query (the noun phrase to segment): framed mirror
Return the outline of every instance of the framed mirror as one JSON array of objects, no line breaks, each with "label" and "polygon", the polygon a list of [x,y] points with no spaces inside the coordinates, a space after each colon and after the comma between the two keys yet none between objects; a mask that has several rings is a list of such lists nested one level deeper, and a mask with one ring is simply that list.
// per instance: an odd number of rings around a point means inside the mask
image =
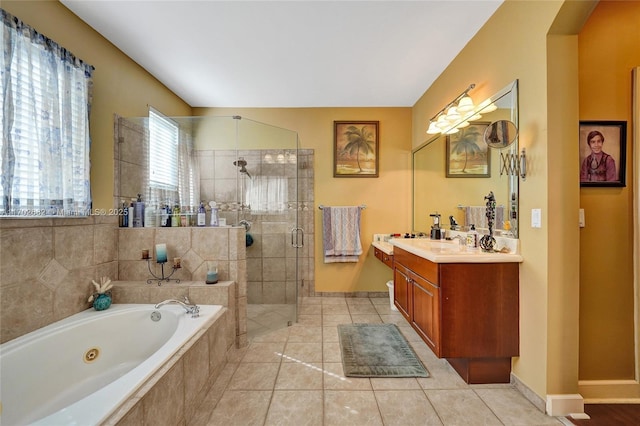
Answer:
[{"label": "framed mirror", "polygon": [[[496,235],[500,235],[505,227],[504,222],[509,221],[508,227],[513,235],[518,236],[518,177],[501,173],[500,153],[518,153],[517,131],[512,138],[514,128],[507,131],[512,140],[509,144],[505,144],[505,140],[498,141],[498,149],[488,149],[483,137],[485,130],[492,123],[503,120],[510,121],[518,129],[518,80],[515,80],[482,103],[488,107],[479,111],[481,117],[469,124],[482,129],[482,133],[470,143],[477,144],[477,152],[487,153],[477,155],[486,155],[487,173],[475,178],[447,178],[447,167],[450,156],[447,150],[452,144],[451,135],[437,134],[412,151],[413,217],[413,232],[417,234],[422,232],[428,235],[432,223],[430,215],[436,212],[442,216],[442,228],[450,229],[450,218],[460,225],[462,230],[477,218],[485,204],[484,197],[492,190],[497,203]],[[498,108],[489,112],[491,103]],[[483,227],[474,223],[481,232]]]}]

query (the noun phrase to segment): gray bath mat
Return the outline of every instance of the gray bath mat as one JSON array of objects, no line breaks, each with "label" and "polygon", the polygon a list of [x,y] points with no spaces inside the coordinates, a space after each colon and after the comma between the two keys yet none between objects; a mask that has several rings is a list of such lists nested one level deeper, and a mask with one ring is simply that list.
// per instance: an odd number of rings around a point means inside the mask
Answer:
[{"label": "gray bath mat", "polygon": [[349,377],[429,377],[429,374],[395,324],[352,324],[344,325],[340,324],[338,330],[344,374]]}]

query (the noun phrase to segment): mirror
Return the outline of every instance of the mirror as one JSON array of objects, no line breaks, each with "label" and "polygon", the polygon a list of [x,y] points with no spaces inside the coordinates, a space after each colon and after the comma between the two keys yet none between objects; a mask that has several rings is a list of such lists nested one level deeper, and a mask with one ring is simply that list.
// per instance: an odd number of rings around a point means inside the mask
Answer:
[{"label": "mirror", "polygon": [[485,130],[483,140],[490,148],[497,149],[502,149],[511,145],[517,138],[518,129],[514,123],[508,120],[499,120],[490,124]]},{"label": "mirror", "polygon": [[[452,140],[456,140],[456,135],[434,135],[412,152],[413,206],[413,232],[417,234],[421,232],[428,234],[431,226],[430,214],[439,213],[443,219],[442,228],[449,229],[451,216],[463,229],[483,213],[478,209],[485,207],[484,197],[492,190],[495,196],[497,208],[496,235],[500,235],[508,219],[513,236],[518,236],[518,177],[505,174],[501,174],[500,153],[518,153],[517,133],[518,119],[518,81],[516,80],[482,103],[488,107],[480,111],[481,118],[469,124],[490,128],[492,123],[496,123],[496,132],[502,136],[497,143],[502,149],[489,149],[481,136],[474,140],[481,154],[486,156],[488,174],[471,177],[465,176],[447,177],[448,171],[446,163],[449,158],[447,151]],[[489,112],[491,103],[496,106],[495,110]],[[515,128],[511,128],[504,121],[509,121]],[[477,226],[482,233],[483,226]]]}]

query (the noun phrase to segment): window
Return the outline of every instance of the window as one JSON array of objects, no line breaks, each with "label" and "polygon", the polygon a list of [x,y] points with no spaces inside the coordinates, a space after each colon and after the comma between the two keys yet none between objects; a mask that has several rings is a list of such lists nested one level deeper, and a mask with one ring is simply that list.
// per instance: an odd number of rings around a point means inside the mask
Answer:
[{"label": "window", "polygon": [[0,39],[5,54],[0,58],[0,92],[1,100],[0,117],[3,127],[0,168],[2,177],[0,209],[0,216],[21,217],[34,217],[47,215],[84,216],[88,214],[91,204],[89,173],[90,169],[89,152],[90,148],[89,119],[93,67],[85,63],[53,41],[40,34],[17,18],[0,9],[3,27]]},{"label": "window", "polygon": [[157,111],[150,109],[149,114],[149,180],[151,188],[178,191],[178,154],[179,128],[177,124],[164,116]]}]

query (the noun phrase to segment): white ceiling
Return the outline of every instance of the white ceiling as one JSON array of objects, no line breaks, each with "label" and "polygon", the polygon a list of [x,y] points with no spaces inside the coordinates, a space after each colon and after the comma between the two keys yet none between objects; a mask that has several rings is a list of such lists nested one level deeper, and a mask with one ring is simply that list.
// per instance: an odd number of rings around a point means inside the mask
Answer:
[{"label": "white ceiling", "polygon": [[213,1],[162,0],[146,1],[60,0],[63,4],[193,107],[325,107],[412,106],[501,4],[502,0],[395,1]]}]

